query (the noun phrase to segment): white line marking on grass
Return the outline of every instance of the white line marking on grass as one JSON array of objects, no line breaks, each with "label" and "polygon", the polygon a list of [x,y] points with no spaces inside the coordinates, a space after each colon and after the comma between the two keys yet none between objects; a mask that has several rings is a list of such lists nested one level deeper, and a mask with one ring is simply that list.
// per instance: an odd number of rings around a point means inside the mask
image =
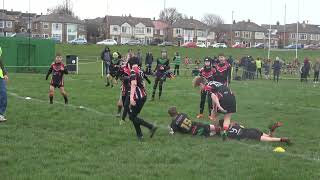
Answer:
[{"label": "white line marking on grass", "polygon": [[[108,114],[104,113],[94,109],[82,106],[78,106],[71,104],[69,104],[65,106],[70,107],[76,109],[85,110],[89,112],[95,113],[102,116],[116,117],[116,115]],[[8,94],[19,99],[26,100],[26,97],[24,97],[12,92],[8,92]],[[48,103],[47,101],[35,98],[31,98],[30,100],[29,98],[29,102],[31,99],[31,101],[35,101],[43,103]],[[57,104],[65,105],[64,103],[58,102],[53,102]]]}]

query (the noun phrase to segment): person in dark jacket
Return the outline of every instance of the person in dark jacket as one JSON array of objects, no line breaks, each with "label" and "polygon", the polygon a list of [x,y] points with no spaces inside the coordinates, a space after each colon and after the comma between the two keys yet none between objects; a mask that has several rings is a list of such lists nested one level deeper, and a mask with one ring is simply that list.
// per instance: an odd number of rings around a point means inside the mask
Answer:
[{"label": "person in dark jacket", "polygon": [[280,71],[281,71],[282,65],[280,61],[280,58],[278,57],[276,57],[276,59],[273,64],[272,66],[274,78],[273,79],[275,82],[276,80],[278,84],[279,81]]},{"label": "person in dark jacket", "polygon": [[[2,62],[2,58],[0,55],[0,122],[3,122],[7,120],[4,115],[7,107],[7,96],[6,81],[8,81],[8,77],[7,72],[4,67],[3,60]],[[1,52],[2,54],[2,51]]]},{"label": "person in dark jacket", "polygon": [[105,85],[106,87],[110,86],[110,82],[109,78],[110,74],[110,66],[112,58],[112,57],[109,47],[106,46],[104,50],[103,50],[101,54],[101,58],[104,63],[105,71]]},{"label": "person in dark jacket", "polygon": [[153,52],[149,52],[146,54],[145,63],[146,69],[146,73],[147,75],[151,75],[152,73],[152,69],[151,71],[152,67],[152,64],[154,59],[152,53]]},{"label": "person in dark jacket", "polygon": [[305,58],[304,62],[300,69],[301,79],[300,78],[301,82],[306,81],[304,82],[308,82],[308,81],[307,77],[308,78],[311,67],[310,63],[308,59],[309,58]]}]

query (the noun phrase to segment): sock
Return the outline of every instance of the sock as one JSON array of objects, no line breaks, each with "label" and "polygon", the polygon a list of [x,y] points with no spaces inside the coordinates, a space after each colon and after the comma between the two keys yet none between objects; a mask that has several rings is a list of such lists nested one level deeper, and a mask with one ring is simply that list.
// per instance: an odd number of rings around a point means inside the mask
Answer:
[{"label": "sock", "polygon": [[224,133],[225,132],[230,128],[227,126],[223,126]]},{"label": "sock", "polygon": [[63,96],[64,98],[65,104],[68,104],[68,100],[67,96]]},{"label": "sock", "polygon": [[49,96],[50,102],[50,104],[53,104],[53,96]]}]

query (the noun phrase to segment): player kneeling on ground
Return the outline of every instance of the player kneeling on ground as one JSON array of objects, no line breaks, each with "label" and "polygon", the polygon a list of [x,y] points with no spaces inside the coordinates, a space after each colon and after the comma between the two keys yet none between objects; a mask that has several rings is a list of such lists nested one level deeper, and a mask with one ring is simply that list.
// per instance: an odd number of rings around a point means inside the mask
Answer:
[{"label": "player kneeling on ground", "polygon": [[223,140],[225,140],[227,135],[227,131],[229,127],[231,119],[232,114],[236,112],[236,100],[234,95],[228,87],[219,82],[215,81],[211,81],[207,82],[205,78],[201,77],[196,77],[193,81],[193,86],[196,87],[200,87],[200,89],[205,91],[211,94],[212,102],[213,106],[211,115],[212,117],[213,122],[216,121],[218,113],[224,113],[224,123],[223,127],[224,133],[223,131],[222,135]]},{"label": "player kneeling on ground", "polygon": [[[245,139],[249,139],[256,140],[264,142],[284,142],[290,145],[291,143],[290,139],[284,137],[280,138],[276,137],[273,137],[275,130],[283,124],[279,122],[278,122],[269,127],[269,132],[268,134],[264,133],[258,129],[254,128],[246,128],[238,123],[236,122],[231,122],[229,127],[227,131],[227,137],[231,139],[239,139],[237,140]],[[217,126],[223,127],[224,125],[224,120],[219,120],[219,125]]]},{"label": "player kneeling on ground", "polygon": [[52,78],[50,84],[49,94],[50,104],[53,104],[53,99],[55,87],[60,89],[60,92],[64,98],[65,104],[68,104],[68,98],[64,88],[64,80],[63,78],[64,74],[68,74],[68,71],[64,64],[62,62],[62,58],[61,54],[57,54],[55,60],[55,61],[51,66],[46,76],[46,81],[51,73],[52,74]]},{"label": "player kneeling on ground", "polygon": [[176,107],[171,107],[168,109],[168,113],[172,119],[172,121],[170,127],[170,134],[173,134],[177,132],[180,133],[187,134],[198,135],[208,137],[214,135],[216,131],[220,132],[220,129],[215,129],[217,128],[213,125],[209,124],[204,124],[200,122],[193,122],[189,119],[187,115],[183,113],[178,113]]}]

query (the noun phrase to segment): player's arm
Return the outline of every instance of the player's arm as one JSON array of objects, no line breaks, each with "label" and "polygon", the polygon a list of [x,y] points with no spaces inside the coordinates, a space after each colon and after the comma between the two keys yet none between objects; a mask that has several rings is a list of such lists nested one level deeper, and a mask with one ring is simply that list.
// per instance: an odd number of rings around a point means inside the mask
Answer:
[{"label": "player's arm", "polygon": [[48,80],[49,75],[51,74],[53,70],[52,66],[51,65],[46,76],[46,80]]},{"label": "player's arm", "polygon": [[130,104],[133,106],[137,105],[136,104],[134,100],[134,96],[136,92],[137,83],[136,76],[136,75],[134,71],[131,71],[131,83],[130,98]]},{"label": "player's arm", "polygon": [[145,73],[143,75],[144,79],[149,83],[147,84],[151,84],[151,82],[149,78],[147,77]]},{"label": "player's arm", "polygon": [[69,74],[69,72],[66,66],[65,65],[63,72],[65,74]]}]

